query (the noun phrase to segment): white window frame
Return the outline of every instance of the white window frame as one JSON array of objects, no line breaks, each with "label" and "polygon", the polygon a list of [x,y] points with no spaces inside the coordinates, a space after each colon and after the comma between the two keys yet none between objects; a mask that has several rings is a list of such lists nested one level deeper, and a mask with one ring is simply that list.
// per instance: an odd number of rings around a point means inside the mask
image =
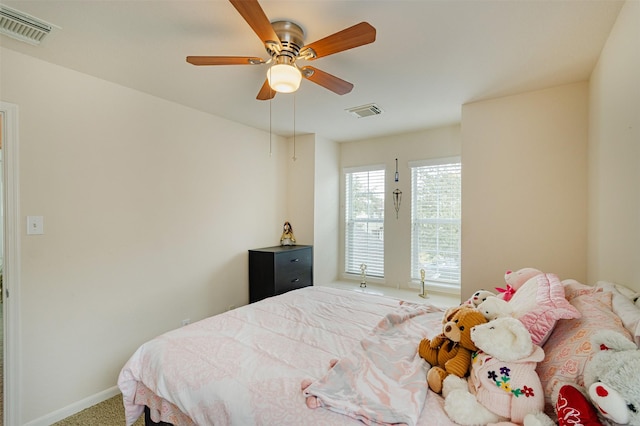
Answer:
[{"label": "white window frame", "polygon": [[[344,274],[360,275],[361,271],[360,267],[363,263],[367,266],[366,271],[367,277],[384,279],[384,231],[386,187],[386,166],[382,164],[357,167],[343,168],[345,202],[344,215]],[[358,218],[349,217],[353,211],[351,203],[353,199],[350,190],[350,175],[365,172],[382,172],[382,189],[375,192],[377,197],[383,196],[379,211],[380,217],[369,216]],[[375,246],[369,246],[368,242],[364,241],[367,245],[363,252],[357,252],[354,247],[353,232],[356,223],[362,224],[370,235]]]},{"label": "white window frame", "polygon": [[[461,207],[457,217],[437,217],[425,219],[417,219],[417,210],[420,206],[415,173],[418,168],[458,164],[460,176],[462,172],[461,158],[456,156],[409,162],[409,167],[411,171],[411,275],[412,281],[421,281],[421,269],[425,270],[426,276],[425,280],[432,286],[437,286],[443,289],[460,290],[461,260]],[[429,265],[420,262],[421,243],[418,230],[421,225],[426,223],[457,228],[458,238],[457,244],[458,252],[452,255],[444,248],[437,246],[433,248],[435,255],[440,261],[436,260]],[[440,233],[436,230],[436,245],[439,240]],[[458,204],[461,206],[461,183]]]}]

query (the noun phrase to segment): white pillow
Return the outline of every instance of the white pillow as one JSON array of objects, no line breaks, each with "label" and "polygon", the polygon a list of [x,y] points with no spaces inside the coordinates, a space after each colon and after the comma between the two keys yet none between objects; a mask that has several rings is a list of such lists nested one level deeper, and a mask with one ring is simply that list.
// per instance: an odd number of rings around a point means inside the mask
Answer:
[{"label": "white pillow", "polygon": [[634,337],[636,345],[640,346],[640,308],[634,304],[632,300],[619,291],[620,286],[606,281],[598,281],[596,287],[612,293],[612,311],[621,318],[624,326]]},{"label": "white pillow", "polygon": [[640,296],[640,293],[621,284],[614,283],[605,281],[599,281],[596,285],[596,287],[600,287],[604,288],[613,287],[620,293],[624,296],[634,301]]}]

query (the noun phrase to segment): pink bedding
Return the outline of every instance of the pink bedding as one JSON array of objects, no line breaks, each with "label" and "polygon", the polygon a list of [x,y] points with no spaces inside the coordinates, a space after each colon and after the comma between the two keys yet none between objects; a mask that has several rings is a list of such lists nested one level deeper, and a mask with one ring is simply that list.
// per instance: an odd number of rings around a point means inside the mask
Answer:
[{"label": "pink bedding", "polygon": [[[176,424],[221,425],[294,425],[303,424],[326,425],[355,425],[365,423],[437,425],[452,425],[442,408],[442,398],[426,390],[424,379],[426,365],[415,353],[420,339],[425,336],[432,337],[440,331],[442,314],[441,309],[353,291],[313,286],[294,291],[221,314],[164,334],[142,345],[122,368],[118,384],[123,394],[127,425],[133,424],[143,411],[143,405],[153,400],[162,420]],[[350,390],[355,396],[366,395],[370,398],[359,406],[372,410],[356,415],[327,402],[332,397],[311,392],[315,389],[345,386],[335,380],[354,380]],[[308,408],[305,399],[314,395],[325,401],[319,408]],[[329,368],[334,361],[350,370],[347,376]],[[369,374],[357,375],[358,366],[366,366]],[[386,375],[379,381],[373,380],[381,371]],[[365,354],[375,353],[374,360]],[[172,408],[177,408],[180,413],[172,413]]]},{"label": "pink bedding", "polygon": [[392,424],[399,423],[413,426],[422,412],[428,389],[425,385],[427,365],[416,353],[416,338],[424,333],[429,324],[429,313],[435,310],[430,306],[410,304],[405,304],[384,317],[371,333],[360,342],[349,355],[337,361],[323,378],[313,383],[304,383],[304,393],[307,397],[307,405],[311,408],[324,407],[336,412],[350,416],[367,424]]}]

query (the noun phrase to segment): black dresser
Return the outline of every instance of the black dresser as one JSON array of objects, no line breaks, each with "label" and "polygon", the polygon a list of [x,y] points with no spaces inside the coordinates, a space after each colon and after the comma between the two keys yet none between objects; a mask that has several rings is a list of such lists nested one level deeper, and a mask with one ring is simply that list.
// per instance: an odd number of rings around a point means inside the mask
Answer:
[{"label": "black dresser", "polygon": [[313,259],[312,246],[296,245],[292,246],[278,246],[249,250],[249,290],[250,304],[268,297],[284,293],[291,290],[313,285]]}]

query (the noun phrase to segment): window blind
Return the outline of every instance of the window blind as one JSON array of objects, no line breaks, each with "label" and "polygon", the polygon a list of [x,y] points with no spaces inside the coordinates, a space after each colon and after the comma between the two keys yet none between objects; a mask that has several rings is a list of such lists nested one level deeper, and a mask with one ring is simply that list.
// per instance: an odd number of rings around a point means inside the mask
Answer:
[{"label": "window blind", "polygon": [[367,276],[384,277],[384,216],[385,194],[385,171],[383,167],[370,170],[345,170],[345,273],[361,274],[361,264],[365,263]]},{"label": "window blind", "polygon": [[411,251],[411,279],[420,279],[420,268],[425,270],[427,280],[460,286],[461,258],[461,162],[457,159],[444,159],[439,162],[410,164],[411,170],[411,216],[412,220]]}]

